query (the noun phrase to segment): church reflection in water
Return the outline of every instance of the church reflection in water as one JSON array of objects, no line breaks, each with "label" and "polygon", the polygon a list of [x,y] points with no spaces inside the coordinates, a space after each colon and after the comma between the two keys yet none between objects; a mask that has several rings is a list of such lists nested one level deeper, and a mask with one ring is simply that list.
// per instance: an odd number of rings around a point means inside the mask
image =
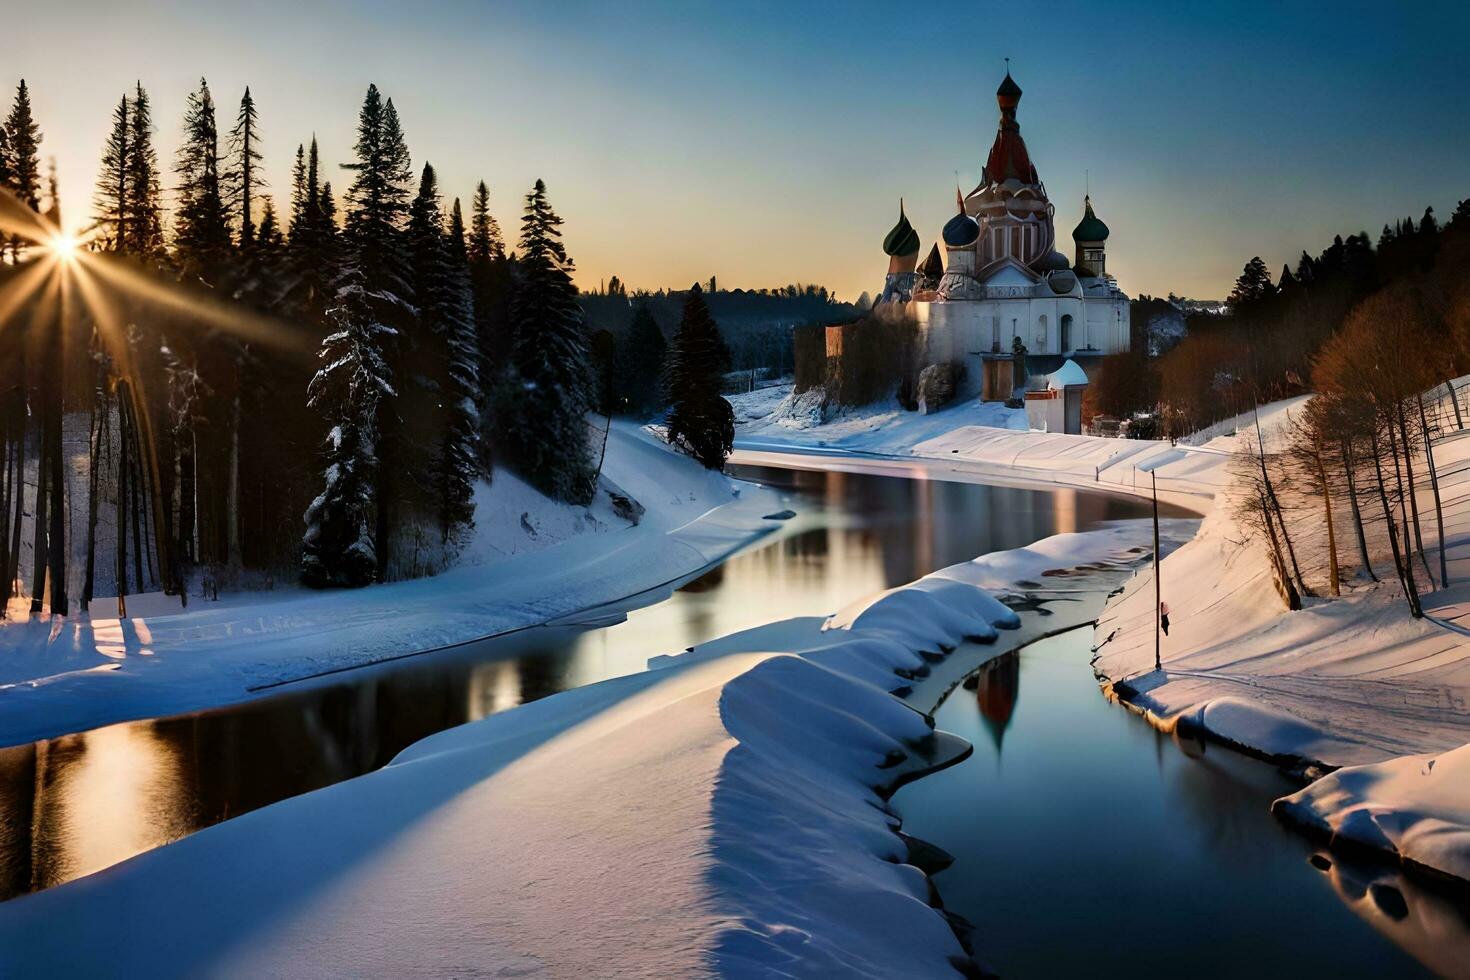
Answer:
[{"label": "church reflection in water", "polygon": [[995,746],[997,756],[1001,755],[1004,736],[1014,714],[1018,698],[1020,677],[1020,651],[1010,651],[987,662],[978,672],[965,682],[965,688],[975,690],[978,709],[983,722]]}]

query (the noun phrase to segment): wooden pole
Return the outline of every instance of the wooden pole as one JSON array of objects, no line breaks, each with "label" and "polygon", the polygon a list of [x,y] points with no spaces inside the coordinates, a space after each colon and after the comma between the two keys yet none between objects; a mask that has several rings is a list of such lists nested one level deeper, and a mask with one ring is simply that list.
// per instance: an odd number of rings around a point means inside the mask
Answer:
[{"label": "wooden pole", "polygon": [[1159,531],[1156,474],[1151,470],[1153,529],[1153,545],[1155,592],[1155,671],[1161,670],[1161,637],[1160,628],[1162,602],[1161,597],[1161,584],[1159,576],[1160,566],[1160,536]]}]

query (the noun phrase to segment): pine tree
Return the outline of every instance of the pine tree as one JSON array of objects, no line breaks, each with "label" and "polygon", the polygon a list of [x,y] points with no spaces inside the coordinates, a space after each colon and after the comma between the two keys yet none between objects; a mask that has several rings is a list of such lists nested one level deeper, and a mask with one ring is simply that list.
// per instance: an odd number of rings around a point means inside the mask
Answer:
[{"label": "pine tree", "polygon": [[509,457],[532,484],[554,498],[575,503],[590,502],[595,489],[586,418],[594,396],[580,304],[559,228],[562,222],[548,204],[544,182],[538,179],[526,198],[520,242],[519,274],[511,305],[511,322],[514,338],[512,360],[516,372],[515,419],[505,420],[504,436]]},{"label": "pine tree", "polygon": [[343,166],[356,174],[347,195],[348,207],[345,231],[363,275],[376,288],[401,297],[409,294],[408,277],[401,232],[407,216],[410,193],[410,159],[391,99],[385,103],[375,85],[370,85],[360,112],[355,162]]},{"label": "pine tree", "polygon": [[512,346],[510,326],[510,301],[512,290],[511,262],[506,258],[500,227],[489,211],[488,188],[483,180],[478,182],[473,200],[467,252],[479,357],[478,369],[481,389],[481,415],[483,423],[480,442],[483,469],[487,477],[491,469],[491,450],[495,442],[495,426],[504,414],[496,403],[515,398],[509,387],[510,364],[508,354]]},{"label": "pine tree", "polygon": [[319,156],[316,140],[314,136],[303,165],[301,148],[297,148],[297,172],[293,177],[293,209],[287,255],[287,281],[283,293],[285,309],[311,323],[319,322],[324,315],[330,283],[334,280],[340,263],[334,207],[329,184],[322,185],[319,180]]},{"label": "pine tree", "polygon": [[163,254],[163,236],[157,156],[153,144],[153,129],[149,99],[139,81],[136,88],[128,123],[124,207],[126,233],[119,242],[122,250],[149,260],[159,260]]},{"label": "pine tree", "polygon": [[647,302],[639,302],[619,352],[618,362],[617,409],[642,416],[655,412],[663,406],[662,374],[668,345]]},{"label": "pine tree", "polygon": [[430,395],[431,421],[429,446],[435,447],[429,464],[434,477],[432,502],[445,544],[458,539],[473,522],[473,495],[477,469],[478,413],[475,400],[478,394],[478,366],[462,217],[456,200],[450,234],[445,234],[434,169],[426,163],[412,209],[409,228],[418,319],[414,342],[422,383]]},{"label": "pine tree", "polygon": [[178,261],[186,274],[217,285],[232,246],[228,216],[222,194],[220,171],[221,157],[214,104],[206,82],[201,78],[199,89],[189,96],[184,121],[184,142],[178,153],[176,163],[178,204],[176,212],[175,245]]},{"label": "pine tree", "polygon": [[122,250],[127,235],[128,169],[130,142],[130,109],[128,98],[124,95],[113,113],[113,125],[104,148],[94,203],[94,222],[98,228],[98,239],[110,250]]},{"label": "pine tree", "polygon": [[1226,302],[1233,308],[1239,308],[1274,294],[1276,290],[1271,281],[1269,271],[1262,259],[1258,256],[1252,258],[1245,266]]},{"label": "pine tree", "polygon": [[[372,289],[369,295],[377,321],[395,329],[392,333],[375,335],[384,345],[378,353],[394,374],[402,367],[403,344],[398,342],[397,330],[411,327],[415,313],[403,230],[409,202],[410,159],[392,100],[383,101],[376,85],[369,86],[360,112],[355,162],[345,166],[356,173],[348,195],[345,235],[351,253],[349,263]],[[375,499],[377,555],[380,577],[386,577],[391,559],[391,546],[403,466],[399,414],[386,399],[378,404],[376,449],[379,461]]]},{"label": "pine tree", "polygon": [[670,443],[688,453],[709,469],[721,469],[733,447],[734,428],[733,411],[730,404],[718,393],[728,353],[699,287],[696,282],[688,294],[679,326],[669,350],[666,387],[670,410],[668,418],[668,438]]},{"label": "pine tree", "polygon": [[3,166],[8,175],[7,186],[21,202],[33,210],[39,211],[42,186],[38,149],[43,136],[33,118],[27,83],[23,79],[19,82],[11,110],[4,123],[7,147]]},{"label": "pine tree", "polygon": [[247,85],[241,100],[236,122],[229,139],[232,163],[226,182],[229,189],[229,203],[238,210],[240,219],[239,244],[242,249],[248,249],[253,245],[257,231],[254,220],[253,201],[259,191],[266,186],[258,171],[262,156],[257,147],[259,142],[257,112],[253,98]]},{"label": "pine tree", "polygon": [[477,184],[472,204],[473,215],[469,240],[467,248],[469,259],[473,262],[486,262],[505,259],[503,239],[498,224],[489,211],[487,184],[482,180]]},{"label": "pine tree", "polygon": [[313,587],[366,585],[377,576],[379,565],[375,532],[376,435],[379,402],[395,395],[390,371],[380,352],[394,329],[380,322],[375,315],[376,299],[357,268],[349,268],[337,282],[337,303],[327,314],[334,331],[325,338],[318,356],[323,365],[308,386],[308,405],[320,412],[330,428],[325,444],[324,489],[305,512],[306,530],[303,539],[302,582]]},{"label": "pine tree", "polygon": [[[0,127],[0,187],[10,191],[22,204],[36,211],[40,210],[41,181],[39,171],[38,147],[42,137],[32,117],[29,95],[26,83],[22,78],[19,84],[11,111]],[[8,243],[12,257],[17,257],[24,245],[24,238],[0,234],[0,253]]]},{"label": "pine tree", "polygon": [[3,122],[0,122],[0,189],[13,191],[9,163],[9,143],[8,132]]}]

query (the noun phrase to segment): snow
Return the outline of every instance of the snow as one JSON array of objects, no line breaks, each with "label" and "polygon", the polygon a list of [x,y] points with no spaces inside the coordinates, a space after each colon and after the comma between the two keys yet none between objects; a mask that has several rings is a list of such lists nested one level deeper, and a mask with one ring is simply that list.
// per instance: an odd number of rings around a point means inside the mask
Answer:
[{"label": "snow", "polygon": [[[1013,613],[970,582],[991,582],[1007,568],[1056,573],[1055,560],[1095,567],[1135,560],[1147,528],[1135,522],[957,566],[824,618],[814,616],[759,627],[655,662],[656,669],[557,694],[423,739],[379,771],[240,816],[91,876],[0,904],[0,971],[7,975],[432,975],[679,976],[726,975],[951,977],[966,955],[944,917],[931,906],[925,875],[911,865],[884,796],[897,782],[960,756],[960,740],[932,732],[924,715],[889,692],[908,686],[894,668],[924,665],[915,641],[951,648],[970,635],[1006,627],[1019,641],[1033,637]],[[893,627],[920,612],[937,614],[920,636]],[[953,681],[936,668],[925,694],[928,708]],[[1056,618],[1084,622],[1096,607],[1067,605]],[[999,649],[972,648],[968,670]]]},{"label": "snow", "polygon": [[[1184,725],[1312,775],[1343,766],[1278,806],[1293,819],[1368,846],[1380,847],[1443,873],[1464,877],[1470,866],[1470,781],[1464,778],[1470,722],[1470,639],[1454,627],[1464,584],[1424,596],[1425,609],[1444,620],[1410,618],[1387,559],[1388,543],[1380,523],[1369,527],[1370,551],[1382,582],[1349,575],[1340,598],[1327,598],[1325,530],[1316,499],[1286,488],[1283,503],[1289,511],[1311,515],[1289,524],[1304,573],[1321,597],[1308,597],[1299,612],[1287,612],[1274,587],[1264,544],[1250,539],[1232,512],[1234,490],[1227,485],[1194,538],[1163,560],[1162,597],[1170,608],[1171,630],[1162,640],[1162,671],[1154,671],[1153,576],[1142,573],[1111,603],[1096,627],[1101,650],[1094,666],[1131,703],[1166,731]],[[1456,556],[1470,557],[1470,510],[1459,504],[1470,487],[1470,439],[1452,433],[1434,444],[1443,497],[1453,581],[1465,582],[1470,566],[1456,569]],[[1429,566],[1436,569],[1433,504],[1426,486],[1421,499]],[[1341,560],[1357,558],[1345,504],[1336,516]],[[1286,419],[1279,407],[1262,415],[1266,437]],[[1430,757],[1448,765],[1445,779],[1427,777]],[[1205,446],[1227,448],[1233,438],[1255,438],[1251,430],[1240,437],[1220,435]]]},{"label": "snow", "polygon": [[1274,804],[1273,810],[1294,821],[1322,831],[1338,839],[1397,854],[1404,861],[1470,882],[1470,744],[1446,752],[1403,757],[1376,764],[1340,769]]},{"label": "snow", "polygon": [[1088,384],[1088,379],[1086,373],[1074,360],[1069,358],[1059,369],[1048,376],[1048,388],[1055,390],[1059,390],[1069,386],[1084,386]]},{"label": "snow", "polygon": [[1024,409],[1008,409],[1002,404],[969,400],[952,404],[926,416],[905,410],[894,398],[871,406],[843,409],[829,415],[822,409],[822,391],[816,390],[793,395],[791,385],[783,385],[727,396],[735,411],[737,448],[768,449],[838,449],[864,453],[907,455],[915,443],[963,425],[982,425],[1025,430],[1027,423]]},{"label": "snow", "polygon": [[[1161,579],[1172,627],[1162,644],[1163,671],[1154,671],[1153,575],[1139,574],[1112,603],[1097,625],[1097,671],[1159,728],[1193,727],[1225,742],[1311,774],[1342,766],[1399,765],[1414,772],[1426,754],[1452,753],[1470,732],[1470,497],[1470,437],[1452,431],[1434,446],[1445,509],[1447,557],[1452,585],[1423,597],[1429,620],[1410,619],[1394,582],[1349,581],[1341,599],[1308,599],[1304,610],[1287,614],[1274,588],[1263,544],[1251,540],[1231,512],[1236,492],[1229,462],[1241,439],[1255,439],[1256,412],[1229,419],[1177,444],[1021,431],[993,405],[961,404],[926,417],[885,405],[849,411],[824,425],[812,402],[766,392],[738,411],[737,459],[845,470],[899,470],[919,478],[1031,483],[1150,495],[1207,515],[1195,537],[1164,560]],[[1460,780],[1463,788],[1420,808],[1452,827],[1424,823],[1412,797],[1388,824],[1435,829],[1397,837],[1378,832],[1380,846],[1412,846],[1420,863],[1459,875],[1470,862],[1470,833],[1463,818],[1470,805],[1470,780]],[[1316,512],[1292,524],[1306,571],[1324,594],[1325,536]],[[912,644],[929,640],[909,619],[927,610],[888,611],[881,597],[861,614]],[[1298,819],[1334,827],[1340,808],[1358,805],[1334,790],[1332,804],[1306,793],[1296,807]],[[1310,395],[1261,406],[1258,419],[1268,438],[1280,431]],[[1338,513],[1339,553],[1347,561],[1353,550],[1347,513]],[[1377,780],[1373,800],[1385,808],[1403,784]],[[1434,506],[1425,487],[1420,502],[1429,541]],[[1372,545],[1380,573],[1388,569],[1386,539]],[[1007,569],[1012,580],[1036,577],[1020,569]],[[1288,507],[1313,508],[1312,501],[1298,499]],[[1440,392],[1425,394],[1434,411]]]},{"label": "snow", "polygon": [[[889,471],[863,462],[871,458],[920,464],[909,473],[939,479],[1027,485],[1068,486],[1136,496],[1151,496],[1156,483],[1160,500],[1203,513],[1228,482],[1228,451],[1236,426],[1220,427],[1221,434],[1198,445],[1173,444],[1162,440],[1128,440],[1028,431],[1024,409],[1008,409],[999,403],[970,400],[956,403],[930,416],[904,411],[896,402],[846,410],[823,424],[812,392],[777,399],[774,388],[731,398],[737,409],[736,462],[780,462],[787,465],[832,469]],[[1270,427],[1303,401],[1294,399],[1262,407],[1263,424]]]},{"label": "snow", "polygon": [[314,592],[295,588],[227,596],[218,602],[192,601],[186,611],[160,602],[129,604],[133,619],[79,617],[6,623],[0,630],[0,743],[15,744],[130,719],[180,713],[243,700],[321,675],[545,622],[646,591],[667,588],[778,525],[763,516],[779,508],[777,494],[705,469],[628,424],[613,426],[604,469],[608,487],[647,509],[636,528],[617,516],[605,491],[590,509],[569,508],[546,500],[503,469],[478,494],[477,531],[460,566],[435,577],[346,591]]}]

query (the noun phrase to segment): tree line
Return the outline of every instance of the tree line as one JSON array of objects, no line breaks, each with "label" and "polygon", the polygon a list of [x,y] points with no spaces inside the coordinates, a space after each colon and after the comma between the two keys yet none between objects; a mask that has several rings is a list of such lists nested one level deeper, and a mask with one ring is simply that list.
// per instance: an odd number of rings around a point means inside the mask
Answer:
[{"label": "tree line", "polygon": [[[86,267],[97,270],[81,310],[60,328],[44,322],[42,299],[6,317],[27,327],[0,332],[0,568],[7,599],[20,580],[21,525],[29,515],[34,536],[33,608],[67,609],[67,535],[86,541],[81,605],[110,587],[120,596],[152,587],[184,593],[191,578],[293,572],[313,586],[349,586],[432,573],[451,563],[473,527],[476,485],[504,463],[549,497],[584,505],[598,492],[593,412],[608,408],[558,216],[540,179],[524,196],[517,251],[508,251],[481,180],[466,215],[458,197],[445,198],[432,163],[414,168],[394,101],[369,84],[360,109],[346,188],[335,192],[314,137],[297,145],[285,213],[278,211],[262,174],[262,116],[248,88],[227,120],[202,79],[184,108],[184,138],[168,169],[160,162],[149,95],[140,82],[118,100],[102,153]],[[722,466],[730,445],[728,411],[713,404],[728,352],[696,288],[671,344],[644,329],[622,346],[646,343],[659,362],[637,389],[647,405],[670,406],[670,439],[709,466]],[[0,133],[0,186],[22,207],[60,219],[57,192],[39,174],[40,135],[23,81]],[[85,418],[86,500],[63,486],[61,433]],[[0,288],[19,281],[40,261],[36,244],[9,235],[1,240]]]}]

